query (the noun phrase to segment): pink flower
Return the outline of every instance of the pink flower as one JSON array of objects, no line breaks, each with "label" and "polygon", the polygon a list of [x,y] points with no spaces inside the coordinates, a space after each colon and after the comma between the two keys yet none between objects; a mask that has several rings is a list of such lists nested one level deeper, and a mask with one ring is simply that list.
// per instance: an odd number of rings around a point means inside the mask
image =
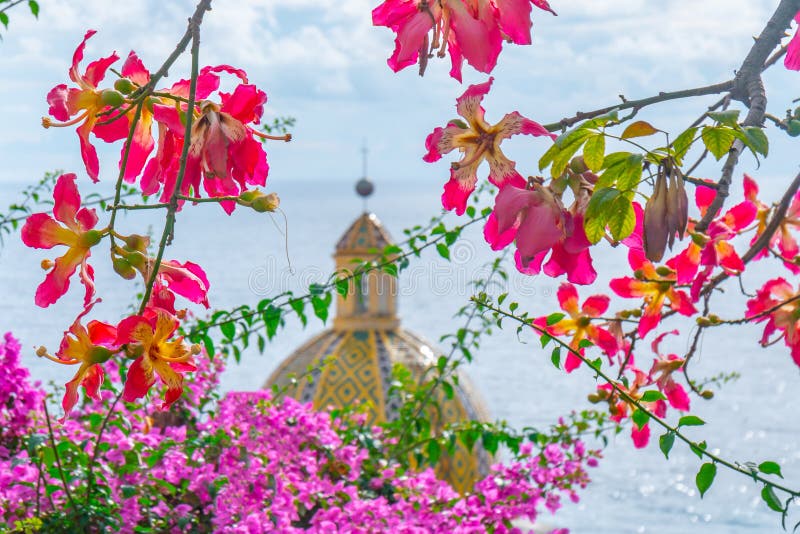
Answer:
[{"label": "pink flower", "polygon": [[[796,31],[789,44],[787,50],[784,60],[785,68],[796,71],[800,70],[800,31]],[[794,21],[800,25],[800,11],[795,16]]]},{"label": "pink flower", "polygon": [[546,0],[492,0],[477,2],[469,0],[450,0],[446,2],[423,0],[386,0],[372,11],[373,25],[388,27],[397,34],[394,51],[387,64],[395,72],[419,62],[420,74],[424,73],[428,59],[436,55],[442,59],[449,52],[452,67],[449,75],[460,81],[464,59],[478,71],[489,74],[496,64],[504,38],[516,44],[531,44],[531,3],[542,9],[555,14]]},{"label": "pink flower", "polygon": [[[255,131],[250,125],[259,123],[266,97],[264,92],[249,84],[239,84],[231,94],[221,93],[221,106],[209,101],[203,102],[192,129],[192,138],[182,192],[199,192],[201,179],[205,190],[211,197],[236,196],[250,185],[265,185],[269,167],[261,144],[254,136],[273,138]],[[155,119],[166,127],[171,135],[166,137],[159,149],[153,167],[147,166],[143,180],[149,190],[159,181],[165,184],[163,195],[167,197],[171,194],[177,174],[175,155],[179,154],[183,142],[184,126],[174,106],[155,105]],[[230,214],[237,204],[233,201],[226,201],[221,203],[226,212]],[[289,135],[279,139],[289,140]]]},{"label": "pink flower", "polygon": [[586,237],[583,226],[583,215],[579,210],[581,202],[576,202],[569,210],[565,210],[550,188],[532,180],[525,190],[512,185],[501,189],[495,200],[495,207],[484,228],[484,237],[494,250],[500,250],[516,240],[517,249],[515,256],[517,269],[524,274],[538,274],[547,255],[552,250],[549,261],[544,266],[545,273],[554,278],[566,273],[568,281],[579,284],[591,284],[596,277],[589,249],[590,243]]},{"label": "pink flower", "polygon": [[89,139],[89,134],[93,133],[104,141],[111,142],[124,138],[127,134],[126,123],[118,120],[105,125],[97,125],[99,113],[112,106],[120,106],[124,101],[122,95],[112,90],[103,91],[98,89],[98,85],[103,79],[108,68],[120,58],[115,53],[90,63],[82,75],[79,70],[79,64],[83,58],[86,41],[97,32],[89,29],[75,51],[69,77],[79,88],[68,88],[66,84],[61,84],[53,88],[47,95],[50,115],[62,123],[57,123],[46,117],[42,119],[44,127],[66,126],[80,124],[77,130],[80,142],[82,156],[87,172],[93,181],[97,182],[99,174],[99,163],[96,151]]},{"label": "pink flower", "polygon": [[[592,323],[593,319],[599,318],[608,308],[610,298],[605,295],[594,295],[586,299],[582,307],[578,306],[578,292],[574,285],[567,283],[562,283],[557,292],[557,297],[562,310],[569,315],[552,325],[547,325],[547,317],[539,317],[533,323],[555,338],[571,334],[572,338],[569,343],[570,348],[583,354],[585,349],[579,345],[582,340],[587,339],[602,349],[609,357],[613,357],[618,351],[618,346],[616,338],[604,328]],[[563,366],[568,373],[579,367],[582,360],[570,351]]]},{"label": "pink flower", "polygon": [[777,278],[769,281],[758,291],[756,297],[748,301],[746,317],[751,318],[755,322],[767,321],[765,327],[761,341],[762,346],[767,346],[775,342],[769,338],[775,331],[780,331],[785,343],[791,350],[792,357],[795,363],[800,367],[800,299],[797,298],[799,294],[788,281],[782,278]]},{"label": "pink flower", "polygon": [[673,330],[661,334],[656,337],[651,345],[653,351],[657,356],[650,371],[651,380],[654,380],[658,387],[665,395],[670,405],[674,408],[681,411],[688,411],[690,408],[690,400],[688,395],[681,384],[677,383],[672,375],[676,371],[682,369],[686,359],[678,357],[676,354],[662,355],[659,349],[660,344],[668,334],[679,335],[679,330]]},{"label": "pink flower", "polygon": [[[169,260],[161,262],[157,279],[158,284],[161,290],[166,290],[182,296],[195,303],[202,304],[205,308],[209,307],[207,293],[210,285],[204,270],[198,265],[191,262],[180,263],[174,260]],[[174,304],[174,296],[172,300]]]},{"label": "pink flower", "polygon": [[41,307],[47,307],[55,302],[66,293],[69,287],[69,279],[80,265],[80,278],[85,287],[84,305],[88,305],[94,292],[94,275],[92,267],[86,263],[90,253],[90,248],[99,242],[106,231],[93,229],[98,220],[95,210],[80,207],[81,198],[75,183],[76,177],[73,173],[59,176],[54,189],[54,200],[53,217],[44,213],[37,213],[28,217],[21,231],[22,241],[29,247],[46,249],[65,244],[68,248],[64,255],[53,261],[45,260],[41,264],[48,272],[44,280],[37,288],[35,299],[36,304]]},{"label": "pink flower", "polygon": [[445,209],[455,210],[458,215],[464,214],[469,196],[474,191],[477,181],[477,169],[485,159],[489,164],[489,181],[500,188],[510,184],[524,188],[525,182],[515,168],[515,163],[507,158],[500,149],[501,142],[517,134],[555,137],[537,123],[524,117],[517,112],[509,113],[499,122],[493,126],[488,124],[484,117],[485,111],[481,105],[483,98],[490,89],[493,80],[491,77],[488,82],[471,86],[458,98],[456,107],[458,114],[468,122],[452,121],[444,128],[438,127],[426,138],[427,154],[422,158],[427,162],[435,162],[454,149],[459,149],[463,154],[461,160],[451,165],[450,181],[445,185],[442,200]]}]

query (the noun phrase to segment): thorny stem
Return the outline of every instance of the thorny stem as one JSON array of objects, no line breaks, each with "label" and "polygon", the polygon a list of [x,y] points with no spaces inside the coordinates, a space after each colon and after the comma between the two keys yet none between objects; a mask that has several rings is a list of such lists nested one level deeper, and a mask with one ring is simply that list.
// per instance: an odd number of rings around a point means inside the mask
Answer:
[{"label": "thorny stem", "polygon": [[577,357],[588,366],[602,379],[625,401],[645,413],[660,426],[691,447],[692,451],[730,469],[788,494],[793,497],[800,497],[800,491],[791,489],[763,477],[755,472],[748,470],[702,448],[696,443],[682,433],[677,427],[672,425],[648,409],[638,400],[630,396],[621,388],[619,384],[598,367],[594,366],[591,361],[559,338],[551,336],[545,329],[536,325],[530,320],[505,311],[478,297],[474,296],[470,299],[479,306],[524,325],[529,326],[535,330],[541,335],[547,335],[561,347]]},{"label": "thorny stem", "polygon": [[[191,142],[191,136],[194,114],[187,112],[183,144],[178,173],[170,200],[164,227],[156,256],[151,268],[145,288],[144,295],[138,313],[143,313],[149,301],[153,286],[155,282],[165,249],[174,231],[175,215],[178,208],[178,201],[183,181],[185,177],[189,150]],[[205,0],[198,6],[198,10],[190,20],[187,34],[191,34],[192,44],[191,55],[192,61],[188,108],[190,110],[194,110],[199,69],[200,26],[204,12],[199,7],[210,3],[210,0]]]}]

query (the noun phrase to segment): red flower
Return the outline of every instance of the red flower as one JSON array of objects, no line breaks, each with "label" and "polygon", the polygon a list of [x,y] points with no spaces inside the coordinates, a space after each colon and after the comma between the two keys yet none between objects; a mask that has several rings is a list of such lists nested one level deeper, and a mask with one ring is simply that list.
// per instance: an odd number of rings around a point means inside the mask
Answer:
[{"label": "red flower", "polygon": [[129,368],[122,398],[127,402],[131,402],[146,395],[155,382],[156,373],[167,388],[161,409],[166,409],[181,396],[183,389],[183,372],[196,370],[192,356],[200,351],[187,346],[181,337],[170,340],[178,327],[178,322],[174,317],[162,310],[146,309],[144,315],[131,316],[120,322],[117,328],[118,332],[117,341],[118,345],[127,344],[127,353],[138,356]]},{"label": "red flower", "polygon": [[91,302],[84,310],[65,333],[55,357],[48,355],[43,347],[38,350],[37,354],[60,364],[71,365],[81,364],[74,377],[66,385],[66,391],[62,401],[65,419],[78,401],[78,387],[82,385],[87,396],[96,400],[100,400],[98,392],[104,378],[104,373],[100,365],[106,361],[119,349],[114,345],[117,336],[116,329],[111,325],[97,321],[91,321],[84,327],[80,321],[91,309],[95,302]]},{"label": "red flower", "polygon": [[[569,315],[554,324],[548,326],[546,317],[537,318],[534,322],[538,327],[545,330],[554,337],[571,335],[570,348],[583,354],[585,350],[579,345],[583,339],[587,339],[602,349],[609,357],[613,357],[618,351],[618,346],[616,338],[604,328],[592,323],[593,319],[600,317],[608,308],[610,298],[605,295],[595,295],[587,298],[582,307],[578,307],[578,293],[575,287],[569,283],[562,283],[557,292],[557,297],[562,310]],[[579,367],[582,360],[570,351],[565,361],[564,368],[568,373]]]},{"label": "red flower", "polygon": [[106,125],[97,125],[99,112],[109,109],[109,105],[118,106],[124,102],[122,95],[114,90],[99,90],[98,85],[103,79],[108,68],[120,58],[115,53],[90,63],[82,75],[79,70],[79,64],[83,58],[86,41],[97,32],[89,29],[75,51],[69,77],[79,88],[68,88],[66,84],[57,85],[47,95],[50,115],[62,123],[57,123],[46,117],[42,120],[45,127],[80,124],[77,130],[80,142],[82,156],[87,172],[94,182],[98,182],[99,163],[96,151],[89,139],[89,134],[93,133],[104,141],[111,142],[124,138],[127,134],[127,128],[124,121],[113,121]]},{"label": "red flower", "polygon": [[610,288],[621,297],[630,298],[644,298],[644,312],[639,322],[638,333],[640,337],[644,337],[659,324],[661,317],[661,311],[666,299],[672,309],[683,315],[690,316],[697,312],[688,295],[683,291],[675,288],[676,280],[676,274],[672,269],[662,266],[657,269],[650,261],[646,259],[641,249],[633,248],[629,251],[628,257],[631,268],[635,270],[635,278],[624,277],[611,280]]},{"label": "red flower", "polygon": [[524,187],[525,181],[515,169],[515,163],[507,158],[499,147],[502,141],[518,134],[555,137],[539,124],[515,112],[505,115],[501,121],[494,125],[489,125],[485,120],[485,111],[481,105],[484,96],[489,92],[493,79],[491,78],[486,83],[470,86],[457,100],[456,108],[459,115],[466,120],[467,124],[460,121],[452,121],[444,128],[438,127],[426,138],[427,153],[422,159],[427,162],[436,162],[444,155],[456,149],[463,153],[462,159],[451,165],[450,181],[445,184],[442,202],[445,209],[454,210],[459,216],[465,212],[468,198],[474,190],[477,182],[477,169],[485,159],[489,164],[489,181],[500,188],[508,184]]},{"label": "red flower", "polygon": [[55,302],[66,293],[69,287],[69,279],[80,265],[80,278],[85,287],[84,305],[88,305],[94,292],[94,276],[92,267],[87,264],[87,260],[90,255],[90,248],[98,243],[105,234],[105,230],[93,230],[98,220],[95,210],[80,207],[81,198],[75,183],[76,177],[73,173],[59,176],[54,189],[54,200],[53,217],[44,213],[37,213],[28,217],[21,231],[22,240],[28,247],[47,249],[60,245],[67,245],[67,252],[53,262],[44,259],[42,266],[49,270],[44,280],[37,288],[35,301],[38,306],[46,307]]},{"label": "red flower", "polygon": [[[708,227],[706,234],[695,234],[690,224],[689,232],[692,238],[687,248],[666,264],[676,270],[678,284],[692,284],[691,295],[695,302],[703,285],[710,276],[714,267],[721,266],[726,273],[733,275],[739,274],[744,270],[745,265],[729,241],[741,232],[755,220],[758,213],[758,206],[748,199],[728,210],[724,215],[713,220]],[[701,214],[705,214],[714,198],[717,191],[707,187],[699,186],[696,189],[696,202]],[[699,265],[705,266],[704,271],[698,276]]]}]

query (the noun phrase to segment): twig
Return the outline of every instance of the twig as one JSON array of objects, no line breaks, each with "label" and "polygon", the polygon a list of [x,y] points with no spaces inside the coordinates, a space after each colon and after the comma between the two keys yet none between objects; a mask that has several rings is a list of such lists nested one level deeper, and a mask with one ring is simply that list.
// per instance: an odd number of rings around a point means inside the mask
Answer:
[{"label": "twig", "polygon": [[55,443],[54,434],[47,405],[47,399],[43,399],[43,404],[48,430],[49,437],[56,462],[58,471],[64,488],[65,494],[74,510],[76,507],[75,503],[65,477],[59,453]]},{"label": "twig", "polygon": [[621,398],[646,414],[661,427],[672,433],[691,448],[694,452],[726,467],[788,494],[794,497],[800,497],[800,491],[791,489],[763,477],[757,473],[743,468],[736,464],[728,461],[715,454],[703,449],[673,426],[644,406],[639,400],[635,399],[619,386],[618,382],[614,380],[579,352],[557,337],[551,336],[545,329],[534,324],[531,320],[520,317],[496,307],[473,296],[471,300],[477,304],[497,314],[531,327],[541,335],[547,335],[562,347],[577,357],[588,366],[614,390]]},{"label": "twig", "polygon": [[616,110],[635,109],[637,111],[642,108],[653,104],[683,98],[723,93],[731,90],[734,86],[734,80],[727,81],[707,86],[690,89],[671,92],[661,92],[657,95],[636,100],[629,100],[622,103],[602,108],[588,112],[578,112],[575,116],[562,119],[557,122],[544,125],[544,128],[551,132],[570,127],[578,122],[600,116],[611,111]]}]

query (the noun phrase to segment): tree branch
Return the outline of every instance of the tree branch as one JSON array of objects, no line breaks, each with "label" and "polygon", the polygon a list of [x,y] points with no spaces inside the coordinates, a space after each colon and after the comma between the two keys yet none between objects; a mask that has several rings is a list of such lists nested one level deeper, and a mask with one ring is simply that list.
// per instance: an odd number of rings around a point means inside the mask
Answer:
[{"label": "tree branch", "polygon": [[[766,64],[771,60],[770,55],[779,44],[791,22],[800,9],[800,0],[782,0],[744,60],[734,79],[734,87],[730,95],[749,107],[747,115],[742,123],[742,127],[755,126],[762,126],[767,104],[767,99],[761,75]],[[704,216],[694,228],[699,232],[705,232],[710,223],[722,207],[728,195],[733,173],[744,147],[740,139],[736,139],[723,166],[715,197]]]},{"label": "tree branch", "polygon": [[578,112],[574,116],[562,119],[557,122],[544,125],[544,128],[550,131],[555,131],[570,127],[578,122],[600,116],[614,110],[620,110],[633,109],[637,111],[645,107],[653,104],[677,99],[723,93],[734,89],[734,79],[723,82],[707,86],[670,92],[661,92],[657,95],[636,100],[628,100],[616,105],[609,106],[592,111],[586,112]]}]

